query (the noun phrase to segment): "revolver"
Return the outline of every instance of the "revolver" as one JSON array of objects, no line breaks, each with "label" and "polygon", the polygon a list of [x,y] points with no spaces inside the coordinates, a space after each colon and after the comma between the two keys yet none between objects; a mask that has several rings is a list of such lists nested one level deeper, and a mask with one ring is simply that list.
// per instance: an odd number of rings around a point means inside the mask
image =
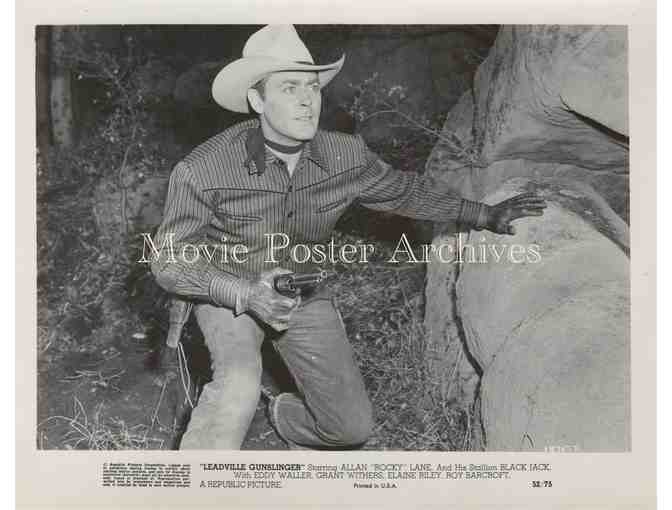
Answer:
[{"label": "revolver", "polygon": [[319,272],[302,274],[290,273],[282,274],[274,277],[273,286],[276,291],[284,296],[292,298],[312,292],[320,283],[331,277],[336,275],[336,271],[324,270],[320,270]]}]

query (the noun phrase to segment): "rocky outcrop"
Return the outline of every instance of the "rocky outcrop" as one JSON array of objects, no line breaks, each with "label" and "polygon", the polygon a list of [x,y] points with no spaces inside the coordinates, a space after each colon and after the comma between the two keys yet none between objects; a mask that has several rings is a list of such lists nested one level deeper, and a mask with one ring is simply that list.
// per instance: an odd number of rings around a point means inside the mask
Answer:
[{"label": "rocky outcrop", "polygon": [[503,27],[489,56],[477,72],[475,82],[474,147],[484,165],[507,158],[567,164],[595,170],[624,171],[628,151],[625,139],[628,133],[626,43],[625,30],[621,27],[550,26],[536,27]]},{"label": "rocky outcrop", "polygon": [[[465,241],[466,246],[475,245],[476,264],[465,259],[456,284],[457,307],[468,350],[482,370],[481,393],[481,412],[488,450],[537,450],[562,446],[591,451],[621,451],[629,449],[629,261],[620,244],[627,235],[627,228],[620,218],[602,206],[600,197],[584,186],[574,186],[571,181],[549,179],[543,185],[521,178],[506,181],[484,199],[493,204],[518,192],[533,190],[547,199],[549,206],[542,218],[519,220],[516,235],[506,237],[474,232]],[[480,246],[487,246],[487,263],[479,263]]]},{"label": "rocky outcrop", "polygon": [[[439,362],[434,358],[427,362],[437,377],[445,377],[446,367],[458,367],[458,377],[467,402],[474,398],[479,379],[485,448],[495,450],[543,449],[550,446],[567,446],[590,451],[629,449],[629,310],[628,153],[626,33],[622,27],[558,26],[502,27],[488,58],[478,69],[472,93],[466,93],[448,115],[441,136],[427,164],[427,171],[446,180],[470,198],[495,204],[522,189],[533,189],[546,197],[550,205],[543,218],[518,220],[516,237],[472,233],[468,240],[488,247],[515,244],[538,247],[539,260],[516,263],[509,261],[447,264],[435,259],[428,268],[426,323],[430,350],[443,350],[447,357]],[[455,243],[452,225],[442,225],[433,242]]]}]

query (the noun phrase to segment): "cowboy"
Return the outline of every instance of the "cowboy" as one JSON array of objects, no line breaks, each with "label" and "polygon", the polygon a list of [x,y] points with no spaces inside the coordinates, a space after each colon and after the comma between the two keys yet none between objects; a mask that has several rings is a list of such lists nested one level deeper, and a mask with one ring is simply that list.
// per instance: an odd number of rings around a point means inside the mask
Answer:
[{"label": "cowboy", "polygon": [[[298,392],[269,396],[268,411],[277,433],[291,448],[352,448],[366,443],[373,426],[371,405],[340,317],[327,285],[294,299],[279,294],[272,287],[273,278],[285,272],[305,273],[319,270],[312,261],[301,263],[290,256],[292,245],[322,243],[331,236],[335,223],[354,200],[369,208],[434,221],[455,221],[464,229],[487,229],[500,233],[513,233],[510,222],[518,217],[540,215],[545,204],[541,199],[525,193],[492,207],[458,197],[447,186],[429,176],[393,170],[369,150],[361,137],[318,130],[321,107],[321,91],[340,71],[345,60],[317,66],[293,26],[266,26],[249,37],[241,58],[224,67],[213,81],[212,94],[217,103],[228,110],[250,114],[250,106],[257,118],[237,124],[203,143],[176,165],[170,180],[163,221],[157,233],[157,247],[171,243],[179,255],[180,246],[200,246],[200,256],[166,257],[164,253],[152,263],[152,271],[162,288],[198,302],[193,309],[211,355],[213,380],[205,385],[181,443],[181,449],[239,449],[255,412],[261,388],[261,344],[269,334],[295,380]],[[267,236],[280,233],[292,241],[270,260],[265,252]],[[245,245],[245,256],[235,260],[212,254],[212,245]]]}]

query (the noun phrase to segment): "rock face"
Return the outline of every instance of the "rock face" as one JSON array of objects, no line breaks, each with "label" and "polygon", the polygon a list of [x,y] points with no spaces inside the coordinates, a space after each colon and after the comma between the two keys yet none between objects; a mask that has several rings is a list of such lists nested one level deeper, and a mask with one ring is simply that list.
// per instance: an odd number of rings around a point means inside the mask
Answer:
[{"label": "rock face", "polygon": [[618,243],[627,230],[622,220],[602,209],[599,198],[587,188],[573,186],[571,181],[551,180],[538,184],[522,179],[511,179],[485,198],[486,202],[495,203],[516,193],[532,189],[547,199],[549,207],[542,219],[527,219],[517,222],[517,235],[504,238],[488,233],[472,233],[464,244],[475,244],[477,259],[480,246],[487,246],[488,263],[468,263],[469,249],[465,249],[465,261],[456,285],[457,308],[468,348],[484,374],[481,384],[482,417],[488,450],[537,450],[557,446],[567,446],[590,451],[620,451],[629,449],[629,260]]},{"label": "rock face", "polygon": [[623,170],[628,152],[623,142],[628,132],[626,42],[624,29],[618,27],[548,26],[531,28],[527,27],[507,27],[501,30],[491,54],[477,72],[475,86],[478,92],[475,107],[475,148],[486,165],[498,160],[523,158],[535,161],[564,163],[595,170]]},{"label": "rock face", "polygon": [[[427,170],[451,183],[467,197],[489,203],[498,202],[522,190],[536,190],[550,203],[543,218],[516,220],[517,235],[510,237],[473,232],[466,242],[482,246],[492,256],[484,263],[446,264],[436,259],[428,268],[426,323],[430,346],[445,352],[445,361],[427,360],[437,377],[442,377],[447,367],[457,366],[466,402],[475,397],[488,450],[519,450],[561,446],[596,451],[629,449],[629,305],[628,158],[626,32],[622,27],[589,27],[526,26],[502,28],[489,56],[476,73],[473,94],[465,94],[447,117],[441,136],[428,162]],[[525,261],[493,260],[491,245],[500,253],[503,245],[521,245]],[[442,225],[433,243],[455,243],[453,225]],[[540,257],[528,251],[535,245]],[[480,395],[474,393],[480,378]]]}]

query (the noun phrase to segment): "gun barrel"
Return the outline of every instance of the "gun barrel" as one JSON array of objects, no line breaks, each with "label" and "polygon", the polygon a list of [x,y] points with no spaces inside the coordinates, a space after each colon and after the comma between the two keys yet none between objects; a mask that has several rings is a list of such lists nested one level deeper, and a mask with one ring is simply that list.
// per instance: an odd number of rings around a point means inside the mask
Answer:
[{"label": "gun barrel", "polygon": [[320,272],[320,276],[321,280],[323,280],[336,276],[337,272],[333,270],[321,270]]},{"label": "gun barrel", "polygon": [[303,285],[316,284],[321,282],[335,275],[336,273],[335,271],[325,270],[321,270],[317,273],[301,274],[296,274],[292,276],[292,282],[296,285]]},{"label": "gun barrel", "polygon": [[300,274],[290,273],[278,275],[274,279],[274,287],[277,292],[287,295],[293,295],[305,289],[309,289],[319,284],[332,276],[336,275],[336,271],[326,270],[321,270],[315,273],[308,273]]},{"label": "gun barrel", "polygon": [[295,275],[292,277],[292,281],[295,285],[308,284],[312,284],[320,282],[322,278],[318,272],[313,274],[305,274]]}]

